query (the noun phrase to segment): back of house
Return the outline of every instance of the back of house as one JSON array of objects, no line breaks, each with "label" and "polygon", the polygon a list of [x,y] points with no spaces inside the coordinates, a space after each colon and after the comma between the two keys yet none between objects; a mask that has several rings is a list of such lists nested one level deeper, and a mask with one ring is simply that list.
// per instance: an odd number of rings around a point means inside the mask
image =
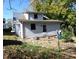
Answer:
[{"label": "back of house", "polygon": [[14,13],[14,17],[13,18],[15,19],[13,19],[15,23],[14,22],[15,27],[14,25],[16,34],[22,38],[33,38],[38,37],[51,36],[56,36],[56,38],[58,34],[56,33],[59,32],[60,28],[60,23],[63,21],[49,19],[48,17],[43,14],[45,13],[35,12],[24,12],[22,13]]}]

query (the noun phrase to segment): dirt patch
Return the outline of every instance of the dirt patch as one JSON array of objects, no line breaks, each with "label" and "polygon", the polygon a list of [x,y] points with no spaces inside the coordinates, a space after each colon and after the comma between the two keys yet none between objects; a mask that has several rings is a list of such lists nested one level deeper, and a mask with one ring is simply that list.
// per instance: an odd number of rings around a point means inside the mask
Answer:
[{"label": "dirt patch", "polygon": [[[45,38],[39,40],[29,39],[24,39],[24,42],[27,42],[28,44],[32,44],[41,46],[51,48],[57,48],[58,46],[58,39],[43,39]],[[66,49],[71,47],[75,47],[76,46],[75,43],[71,42],[64,42],[60,40],[59,43],[60,41],[60,46],[62,49]]]},{"label": "dirt patch", "polygon": [[[40,46],[53,49],[58,49],[58,39],[42,39],[38,40],[30,39],[26,39],[25,42],[27,42],[29,44]],[[62,53],[67,55],[67,54],[73,57],[76,57],[76,44],[72,42],[64,42],[60,40],[59,43],[60,41],[60,47],[62,51]]]}]

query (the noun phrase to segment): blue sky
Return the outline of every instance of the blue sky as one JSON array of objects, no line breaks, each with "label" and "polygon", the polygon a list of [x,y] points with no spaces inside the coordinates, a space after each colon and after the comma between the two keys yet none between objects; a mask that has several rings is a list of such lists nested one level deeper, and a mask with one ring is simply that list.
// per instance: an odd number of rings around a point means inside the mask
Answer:
[{"label": "blue sky", "polygon": [[[22,12],[27,8],[29,7],[29,0],[12,0],[11,5],[13,9],[14,7],[14,10],[10,10],[9,1],[10,0],[5,0],[3,6],[3,17],[7,19],[11,19],[13,16],[13,12],[16,12],[14,11],[18,12]],[[16,10],[15,11],[15,9],[16,9]]]}]

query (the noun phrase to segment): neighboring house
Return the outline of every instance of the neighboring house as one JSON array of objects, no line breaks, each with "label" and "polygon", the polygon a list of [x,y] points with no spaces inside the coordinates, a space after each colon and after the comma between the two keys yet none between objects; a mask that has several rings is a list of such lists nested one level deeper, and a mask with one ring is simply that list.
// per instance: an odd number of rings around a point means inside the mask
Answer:
[{"label": "neighboring house", "polygon": [[10,21],[9,26],[11,26],[12,30],[10,31],[15,33],[15,18],[13,16],[13,20]]},{"label": "neighboring house", "polygon": [[6,23],[5,25],[6,22],[4,17],[3,19],[3,29],[7,28],[6,27]]},{"label": "neighboring house", "polygon": [[[25,12],[23,13],[16,13],[14,14],[14,18],[15,24],[14,25],[16,34],[22,38],[29,38],[38,37],[49,36],[53,35],[57,36],[57,33],[60,29],[60,23],[63,21],[55,20],[51,20],[49,19],[47,17],[45,18],[43,17],[45,17],[44,14],[45,13],[33,12]],[[47,18],[47,19],[49,20],[47,20],[45,19]]]},{"label": "neighboring house", "polygon": [[5,19],[4,17],[3,19],[3,29],[8,29],[9,28]]}]

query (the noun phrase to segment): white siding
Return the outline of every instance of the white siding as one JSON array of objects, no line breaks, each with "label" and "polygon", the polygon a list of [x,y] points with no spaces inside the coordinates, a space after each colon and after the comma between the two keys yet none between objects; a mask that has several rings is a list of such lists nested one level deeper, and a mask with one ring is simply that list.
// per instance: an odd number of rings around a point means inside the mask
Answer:
[{"label": "white siding", "polygon": [[15,31],[18,36],[21,36],[21,31],[22,33],[21,28],[21,24],[18,20],[15,24]]},{"label": "white siding", "polygon": [[[34,13],[15,13],[14,12],[13,17],[16,17],[17,21],[19,19],[31,20],[34,20]],[[42,20],[43,20],[43,14],[37,14],[38,18],[36,20]]]},{"label": "white siding", "polygon": [[18,36],[22,36],[19,34],[21,33],[20,28],[20,24],[16,24],[16,33]]},{"label": "white siding", "polygon": [[[36,20],[43,20],[43,14],[37,14],[38,18]],[[35,20],[34,18],[34,14],[30,13],[29,16],[29,20]]]},{"label": "white siding", "polygon": [[43,26],[42,28],[43,23],[35,23],[36,25],[36,30],[31,30],[31,26],[29,25],[32,23],[30,23],[25,24],[24,22],[23,26],[24,24],[24,33],[25,37],[29,38],[34,37],[36,37],[37,35],[37,37],[45,35],[49,35],[49,36],[53,34],[53,35],[57,35],[57,31],[59,30],[59,24],[57,23],[46,23],[47,28],[47,32],[43,32]]},{"label": "white siding", "polygon": [[29,18],[29,14],[25,13],[24,15],[27,21]]},{"label": "white siding", "polygon": [[15,17],[16,17],[17,21],[19,19],[23,19],[28,20],[28,16],[29,17],[27,13],[22,14],[24,13],[16,13],[12,16]]},{"label": "white siding", "polygon": [[58,23],[50,23],[48,24],[47,25],[47,29],[48,35],[52,34],[57,35],[57,31],[61,30],[60,29],[60,24]]},{"label": "white siding", "polygon": [[29,14],[29,18],[28,16],[29,20],[34,20],[34,19],[33,15],[35,14]]}]

